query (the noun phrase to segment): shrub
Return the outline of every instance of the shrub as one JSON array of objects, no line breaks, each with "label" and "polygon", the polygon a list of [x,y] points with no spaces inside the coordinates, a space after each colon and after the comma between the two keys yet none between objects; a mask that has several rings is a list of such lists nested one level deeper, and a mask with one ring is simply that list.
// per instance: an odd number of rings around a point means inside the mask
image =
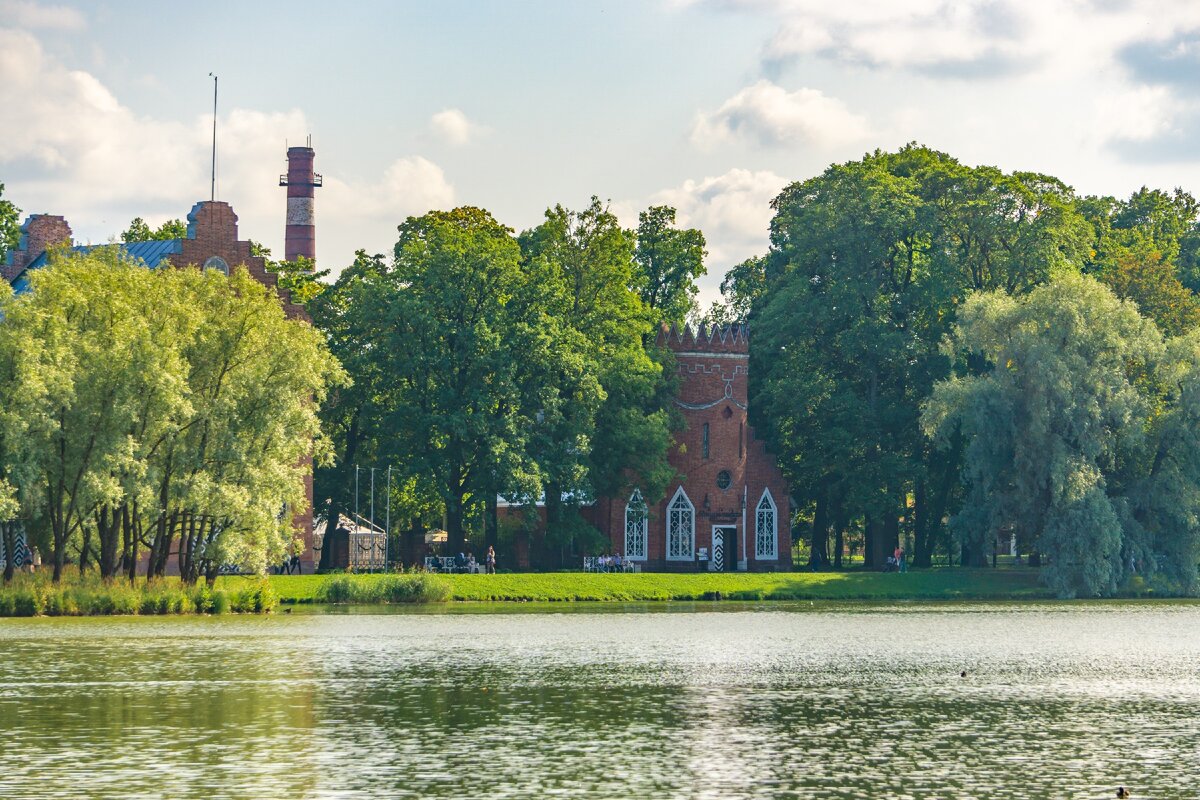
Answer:
[{"label": "shrub", "polygon": [[229,613],[231,609],[231,601],[227,592],[223,590],[217,590],[212,593],[211,604],[211,613],[218,615]]},{"label": "shrub", "polygon": [[424,573],[392,574],[380,576],[360,576],[346,575],[336,576],[327,581],[317,594],[317,601],[333,604],[379,604],[443,602],[449,599],[451,591],[448,584],[435,576]]}]

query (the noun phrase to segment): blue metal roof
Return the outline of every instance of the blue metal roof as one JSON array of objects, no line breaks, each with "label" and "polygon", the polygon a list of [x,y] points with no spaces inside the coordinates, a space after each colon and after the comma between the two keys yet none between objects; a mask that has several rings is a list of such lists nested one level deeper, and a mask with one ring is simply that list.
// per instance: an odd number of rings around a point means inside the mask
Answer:
[{"label": "blue metal roof", "polygon": [[[182,239],[172,239],[116,244],[130,257],[140,261],[146,266],[152,269],[157,268],[166,256],[182,253]],[[28,289],[28,271],[45,266],[48,261],[48,253],[43,252],[23,269],[13,280],[14,292],[20,293]],[[109,247],[115,245],[80,245],[69,248],[70,253],[86,253],[101,247]]]}]

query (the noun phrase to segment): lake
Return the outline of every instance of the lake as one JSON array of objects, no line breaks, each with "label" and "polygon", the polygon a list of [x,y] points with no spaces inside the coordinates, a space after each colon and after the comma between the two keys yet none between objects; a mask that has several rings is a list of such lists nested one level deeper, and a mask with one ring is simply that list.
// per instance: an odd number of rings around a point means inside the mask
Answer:
[{"label": "lake", "polygon": [[0,621],[0,798],[749,798],[1103,798],[1125,784],[1140,798],[1197,798],[1200,784],[1200,605],[1159,603],[822,605],[808,604],[534,608],[506,606],[385,614],[297,613],[273,617],[36,619]]}]

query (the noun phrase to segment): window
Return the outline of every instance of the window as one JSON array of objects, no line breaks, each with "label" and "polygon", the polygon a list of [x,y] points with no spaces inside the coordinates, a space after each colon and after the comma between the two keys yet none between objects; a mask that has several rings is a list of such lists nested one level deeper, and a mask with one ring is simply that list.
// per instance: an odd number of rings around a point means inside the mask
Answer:
[{"label": "window", "polygon": [[704,423],[702,430],[702,455],[704,459],[708,459],[710,455],[710,428],[709,423]]},{"label": "window", "polygon": [[212,256],[206,260],[203,266],[203,270],[214,270],[228,276],[230,271],[227,262],[219,256]]},{"label": "window", "polygon": [[647,530],[647,521],[648,515],[647,506],[641,494],[639,489],[635,489],[627,504],[625,512],[625,531],[624,556],[629,559],[646,560]]},{"label": "window", "polygon": [[731,484],[731,474],[726,470],[721,470],[718,474],[716,480],[717,487],[722,490],[727,490]]},{"label": "window", "polygon": [[667,560],[683,561],[692,560],[694,556],[695,529],[694,524],[694,508],[681,485],[668,507],[667,522]]},{"label": "window", "polygon": [[765,489],[756,509],[755,558],[762,560],[773,560],[777,558],[777,510],[769,489]]}]

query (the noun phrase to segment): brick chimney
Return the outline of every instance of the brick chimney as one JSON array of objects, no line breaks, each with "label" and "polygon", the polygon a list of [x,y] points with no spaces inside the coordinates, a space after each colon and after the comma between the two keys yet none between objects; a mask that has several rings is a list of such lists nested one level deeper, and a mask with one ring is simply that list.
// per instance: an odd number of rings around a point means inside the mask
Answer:
[{"label": "brick chimney", "polygon": [[322,176],[314,172],[315,152],[311,146],[287,148],[288,172],[280,177],[280,186],[287,186],[287,201],[284,260],[292,261],[301,256],[315,261],[315,189],[323,184]]},{"label": "brick chimney", "polygon": [[21,229],[21,237],[17,248],[10,253],[6,264],[0,268],[4,279],[11,282],[24,268],[53,246],[71,244],[72,232],[64,217],[44,214],[36,214],[28,217]]}]

